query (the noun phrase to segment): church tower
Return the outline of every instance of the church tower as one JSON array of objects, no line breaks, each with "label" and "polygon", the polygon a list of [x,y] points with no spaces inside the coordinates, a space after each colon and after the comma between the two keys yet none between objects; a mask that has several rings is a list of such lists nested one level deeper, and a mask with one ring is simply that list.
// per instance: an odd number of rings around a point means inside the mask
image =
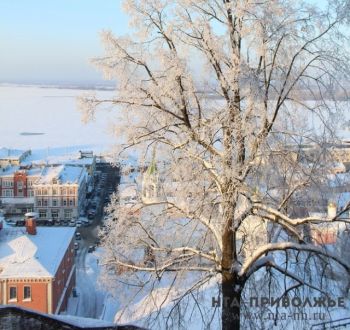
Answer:
[{"label": "church tower", "polygon": [[155,158],[155,149],[154,147],[153,153],[152,160],[149,166],[145,172],[143,173],[142,180],[142,200],[146,203],[156,202],[158,200],[159,196],[159,176]]}]

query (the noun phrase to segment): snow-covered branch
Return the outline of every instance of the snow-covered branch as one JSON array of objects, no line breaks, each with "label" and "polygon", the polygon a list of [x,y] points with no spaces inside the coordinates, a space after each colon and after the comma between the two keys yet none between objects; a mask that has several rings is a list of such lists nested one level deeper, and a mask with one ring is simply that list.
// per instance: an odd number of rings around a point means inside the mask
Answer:
[{"label": "snow-covered branch", "polygon": [[241,268],[239,272],[240,276],[248,273],[250,268],[254,266],[255,262],[256,262],[264,255],[270,252],[277,251],[282,251],[291,249],[292,250],[313,252],[315,254],[324,256],[333,260],[340,264],[350,275],[350,265],[337,255],[322,248],[314,245],[308,244],[301,244],[290,242],[282,242],[280,243],[272,243],[264,245],[260,247],[253,253],[251,257],[246,259]]}]

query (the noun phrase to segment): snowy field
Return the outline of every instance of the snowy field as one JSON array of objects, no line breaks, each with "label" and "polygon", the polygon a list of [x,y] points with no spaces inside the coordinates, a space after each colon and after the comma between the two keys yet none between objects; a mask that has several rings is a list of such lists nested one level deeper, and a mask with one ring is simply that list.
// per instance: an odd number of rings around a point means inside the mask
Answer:
[{"label": "snowy field", "polygon": [[[84,90],[70,89],[48,88],[36,86],[18,86],[0,85],[0,116],[1,120],[0,131],[0,147],[16,148],[21,149],[44,149],[60,147],[64,153],[66,147],[70,152],[74,146],[83,149],[89,148],[97,151],[104,150],[108,150],[115,141],[112,136],[111,120],[114,115],[110,112],[104,111],[97,114],[95,121],[85,124],[81,121],[81,115],[77,109],[77,103],[76,98],[88,92]],[[111,92],[103,91],[97,93],[102,96],[111,95]]]}]

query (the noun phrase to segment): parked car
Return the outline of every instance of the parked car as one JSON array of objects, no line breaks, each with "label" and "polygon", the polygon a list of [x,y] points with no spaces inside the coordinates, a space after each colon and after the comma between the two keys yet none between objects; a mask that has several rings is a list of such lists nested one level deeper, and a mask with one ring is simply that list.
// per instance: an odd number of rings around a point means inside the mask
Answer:
[{"label": "parked car", "polygon": [[23,220],[18,220],[15,222],[16,226],[24,226],[25,225],[25,221]]},{"label": "parked car", "polygon": [[82,226],[82,222],[79,220],[77,221],[76,222],[76,227],[78,227],[78,228]]},{"label": "parked car", "polygon": [[96,211],[94,209],[90,209],[88,212],[88,219],[92,220],[93,219],[94,219],[95,214],[96,216]]},{"label": "parked car", "polygon": [[74,244],[74,249],[77,250],[79,249],[79,244],[80,243],[76,242]]},{"label": "parked car", "polygon": [[13,226],[17,226],[16,221],[9,219],[5,219],[5,221],[6,221],[8,225]]},{"label": "parked car", "polygon": [[94,245],[90,245],[88,249],[88,253],[91,253],[95,251],[95,246]]},{"label": "parked car", "polygon": [[81,240],[81,236],[80,232],[76,232],[75,235],[75,239],[77,240]]},{"label": "parked car", "polygon": [[95,208],[91,208],[88,210],[88,214],[92,214],[95,215],[96,213],[96,209]]},{"label": "parked car", "polygon": [[85,226],[89,226],[90,224],[89,220],[86,218],[82,218],[78,221],[81,221],[82,225]]},{"label": "parked car", "polygon": [[71,220],[68,225],[71,227],[75,227],[76,225],[76,224],[75,220]]}]

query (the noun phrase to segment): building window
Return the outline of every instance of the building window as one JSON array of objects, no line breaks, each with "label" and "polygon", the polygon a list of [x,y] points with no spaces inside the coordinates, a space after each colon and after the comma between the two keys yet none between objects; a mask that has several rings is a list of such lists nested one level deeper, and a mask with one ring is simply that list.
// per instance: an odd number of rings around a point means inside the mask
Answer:
[{"label": "building window", "polygon": [[55,188],[53,188],[52,193],[53,195],[57,195],[57,189]]},{"label": "building window", "polygon": [[42,202],[39,198],[37,201],[37,206],[41,207],[42,206]]},{"label": "building window", "polygon": [[29,286],[24,286],[23,299],[24,300],[30,300],[31,298],[31,287]]},{"label": "building window", "polygon": [[70,206],[74,206],[75,202],[74,204],[74,200],[70,199],[72,200],[69,200],[69,204]]},{"label": "building window", "polygon": [[9,189],[6,189],[4,192],[4,196],[7,197],[13,197],[13,190]]},{"label": "building window", "polygon": [[48,206],[48,201],[49,200],[45,199],[43,201],[43,206]]},{"label": "building window", "polygon": [[67,219],[71,219],[72,215],[72,210],[70,209],[65,209],[64,212],[64,218]]},{"label": "building window", "polygon": [[18,182],[17,183],[17,195],[21,197],[22,196],[23,198],[23,191],[24,189],[23,190],[24,185],[23,187],[23,183],[24,182],[20,181]]},{"label": "building window", "polygon": [[10,287],[10,294],[9,298],[10,302],[12,299],[12,301],[17,300],[17,287],[12,287],[14,286]]},{"label": "building window", "polygon": [[41,189],[37,189],[37,195],[42,195],[42,193]]},{"label": "building window", "polygon": [[69,189],[69,194],[72,195],[74,195],[74,189],[72,188]]},{"label": "building window", "polygon": [[47,214],[46,210],[39,210],[39,218],[46,218]]},{"label": "building window", "polygon": [[3,180],[3,186],[6,187],[13,187],[13,181],[5,180]]},{"label": "building window", "polygon": [[58,204],[56,199],[53,199],[52,202],[52,206],[56,207],[57,205]]},{"label": "building window", "polygon": [[61,189],[61,194],[64,195],[66,195],[66,189],[64,188]]},{"label": "building window", "polygon": [[59,211],[57,210],[52,210],[51,213],[52,218],[54,219],[58,219]]},{"label": "building window", "polygon": [[43,195],[48,195],[48,190],[47,189],[43,189],[42,192]]},{"label": "building window", "polygon": [[63,201],[63,206],[67,206],[67,200],[65,198]]}]

